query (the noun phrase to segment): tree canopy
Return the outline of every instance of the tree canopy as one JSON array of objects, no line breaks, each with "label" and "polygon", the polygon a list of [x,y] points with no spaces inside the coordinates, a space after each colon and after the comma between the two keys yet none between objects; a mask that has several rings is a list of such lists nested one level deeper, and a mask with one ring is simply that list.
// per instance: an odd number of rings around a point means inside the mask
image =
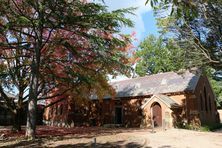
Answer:
[{"label": "tree canopy", "polygon": [[166,19],[163,16],[163,12],[171,9],[171,15],[166,17],[174,18],[172,22],[168,23],[166,27],[174,36],[177,40],[179,44],[187,53],[188,57],[192,62],[192,66],[197,66],[199,67],[204,66],[208,66],[212,67],[217,70],[221,70],[222,66],[222,62],[221,39],[221,31],[222,9],[221,1],[215,0],[210,1],[206,0],[200,1],[185,1],[169,0],[165,1],[151,0],[152,5],[155,9],[156,13],[160,19]]},{"label": "tree canopy", "polygon": [[[121,26],[126,26],[133,27],[132,21],[124,17],[126,13],[132,14],[132,9],[124,9],[108,12],[107,7],[102,4],[77,0],[2,0],[0,7],[0,45],[1,51],[0,55],[1,59],[1,81],[0,92],[3,97],[5,107],[10,107],[16,101],[7,97],[4,91],[5,87],[11,90],[16,87],[21,97],[19,101],[23,103],[28,101],[27,127],[26,135],[34,139],[35,133],[36,108],[38,100],[50,99],[54,97],[65,93],[74,95],[78,99],[78,95],[85,96],[92,92],[100,94],[109,88],[107,81],[107,74],[116,75],[119,73],[128,74],[129,72],[127,53],[128,48],[131,41],[129,36],[120,33]],[[28,91],[26,98],[23,91]],[[55,94],[55,89],[59,90]]]},{"label": "tree canopy", "polygon": [[[185,54],[186,59],[185,68],[198,67],[202,69],[208,75],[216,95],[218,106],[220,106],[221,102],[221,82],[219,77],[221,77],[222,63],[221,36],[222,36],[221,32],[222,8],[222,1],[218,0],[203,0],[197,1],[161,0],[148,0],[151,4],[154,9],[155,14],[157,18],[158,25],[160,28],[160,33],[162,37],[166,40],[172,37],[180,49],[181,48]],[[165,12],[170,12],[168,14]]]},{"label": "tree canopy", "polygon": [[152,35],[149,35],[144,41],[140,43],[139,48],[136,52],[134,56],[135,59],[137,59],[136,72],[138,75],[143,76],[149,74],[154,74],[162,72],[175,71],[179,71],[177,70],[183,69],[185,62],[185,56],[183,50],[182,50],[178,47],[174,41],[169,39],[167,43],[164,39],[160,37],[156,37]]}]

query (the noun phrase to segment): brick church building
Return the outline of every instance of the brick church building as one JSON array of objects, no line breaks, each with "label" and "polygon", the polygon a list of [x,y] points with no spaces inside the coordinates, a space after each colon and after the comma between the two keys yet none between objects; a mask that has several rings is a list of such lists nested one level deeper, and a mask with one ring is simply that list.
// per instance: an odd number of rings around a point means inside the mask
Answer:
[{"label": "brick church building", "polygon": [[201,74],[188,72],[182,74],[178,74],[174,72],[168,72],[142,77],[135,78],[111,83],[116,92],[115,98],[106,95],[102,101],[95,98],[92,98],[84,103],[80,104],[74,103],[70,104],[65,99],[62,103],[53,105],[45,110],[44,119],[45,123],[52,125],[65,126],[76,126],[80,125],[91,126],[100,126],[108,124],[113,124],[128,127],[150,127],[152,122],[156,126],[164,126],[168,128],[175,127],[180,127],[186,124],[198,127],[205,124],[214,124],[219,122],[219,117],[216,106],[215,96],[207,77]]}]

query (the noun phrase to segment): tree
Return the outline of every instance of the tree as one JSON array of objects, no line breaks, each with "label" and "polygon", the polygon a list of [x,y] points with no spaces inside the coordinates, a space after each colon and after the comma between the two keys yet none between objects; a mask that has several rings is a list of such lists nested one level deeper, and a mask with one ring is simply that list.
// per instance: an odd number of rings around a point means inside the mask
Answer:
[{"label": "tree", "polygon": [[[81,93],[90,91],[99,92],[100,87],[103,90],[108,87],[107,78],[106,74],[116,75],[119,73],[125,74],[129,72],[128,65],[128,60],[126,54],[127,48],[130,43],[130,37],[120,34],[120,27],[124,25],[129,26],[133,25],[131,21],[123,16],[127,13],[131,13],[132,9],[125,9],[108,12],[106,6],[94,3],[75,0],[10,0],[12,1],[2,0],[0,8],[0,37],[1,41],[0,46],[2,56],[9,52],[15,51],[20,53],[15,56],[21,58],[17,58],[22,65],[15,66],[19,73],[22,71],[21,67],[27,67],[28,74],[24,76],[25,84],[27,84],[28,94],[27,101],[28,103],[26,137],[33,139],[35,137],[37,100],[41,100],[50,99],[56,96],[66,93],[77,95]],[[11,73],[5,73],[9,78],[8,82],[15,77],[21,78]],[[54,95],[49,97],[50,92],[56,89],[61,91],[52,94]],[[9,85],[12,90],[16,84],[14,82]],[[2,93],[7,107],[7,97]],[[15,57],[11,56],[10,58],[16,61]],[[8,72],[10,67],[4,67]],[[28,60],[21,59],[26,56]],[[3,90],[6,86],[1,85]],[[5,58],[1,62],[5,63]],[[94,85],[99,88],[93,88]],[[26,99],[20,99],[24,102]],[[86,93],[89,95],[92,93]]]},{"label": "tree", "polygon": [[[0,56],[1,60],[0,65],[0,81],[1,83],[0,88],[0,92],[1,96],[4,100],[4,102],[0,104],[0,106],[5,108],[11,112],[14,121],[13,122],[13,126],[12,130],[19,131],[21,130],[21,120],[20,122],[21,116],[21,112],[24,110],[25,106],[25,101],[29,95],[25,95],[25,91],[27,90],[28,86],[29,77],[28,75],[29,69],[27,65],[28,61],[29,55],[25,50],[20,50],[10,49],[8,50],[2,50]],[[16,97],[11,97],[6,93],[6,89],[8,89],[8,91],[17,91],[18,93]],[[19,40],[19,36],[15,37]],[[23,55],[20,54],[23,53]]]},{"label": "tree", "polygon": [[211,77],[209,77],[210,82],[216,96],[216,99],[217,107],[221,109],[222,107],[222,81],[219,81]]},{"label": "tree", "polygon": [[217,107],[220,108],[222,107],[222,86],[221,88],[222,84],[221,86],[222,82],[221,79],[217,79],[220,78],[214,74],[217,74],[217,72],[215,72],[216,70],[210,67],[206,67],[203,69],[205,74],[207,75],[210,82],[211,86],[214,91],[216,99]]},{"label": "tree", "polygon": [[[156,14],[161,33],[166,38],[173,37],[179,47],[183,49],[189,62],[184,65],[188,68],[196,66],[200,68],[207,73],[208,76],[216,95],[217,101],[217,105],[220,106],[221,98],[221,93],[222,89],[220,80],[218,78],[215,74],[221,71],[222,65],[222,59],[221,42],[222,44],[221,35],[221,24],[222,14],[221,16],[222,8],[221,1],[216,0],[194,1],[184,1],[170,0],[164,1],[152,0],[152,5],[155,9]],[[171,14],[165,16],[163,12],[170,9],[171,9]]]},{"label": "tree", "polygon": [[216,2],[220,4],[221,4],[221,1],[215,0],[202,0],[198,1],[190,0],[192,1],[182,0],[146,0],[146,4],[150,3],[151,7],[157,10],[161,9],[170,10],[171,14],[176,14],[178,18],[183,17],[181,16],[192,17],[196,17],[198,15],[198,11],[199,3],[207,4],[209,2]]},{"label": "tree", "polygon": [[222,66],[222,62],[221,60],[222,56],[221,45],[222,42],[221,37],[221,31],[222,9],[221,1],[215,0],[210,1],[206,0],[202,1],[182,1],[180,2],[176,0],[170,0],[164,1],[152,0],[153,7],[154,7],[157,14],[161,15],[162,12],[171,8],[171,16],[169,17],[175,18],[173,22],[169,23],[167,27],[171,33],[173,33],[175,38],[180,46],[182,48],[186,51],[188,56],[192,62],[192,66],[204,67],[205,66],[210,66],[217,70],[221,70]]},{"label": "tree", "polygon": [[141,76],[143,76],[147,74],[155,74],[160,72],[177,71],[184,68],[185,60],[184,53],[171,38],[167,41],[164,41],[163,38],[150,35],[144,41],[140,43],[138,52],[137,50],[134,57],[134,58],[139,60],[138,61],[136,67],[136,73]]}]

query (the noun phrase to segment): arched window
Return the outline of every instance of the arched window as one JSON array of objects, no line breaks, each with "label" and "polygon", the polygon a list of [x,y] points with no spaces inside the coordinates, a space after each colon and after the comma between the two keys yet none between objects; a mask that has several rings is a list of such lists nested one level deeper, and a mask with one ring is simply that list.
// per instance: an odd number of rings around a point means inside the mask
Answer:
[{"label": "arched window", "polygon": [[58,114],[62,115],[63,113],[63,105],[60,105],[60,109],[59,107],[60,111],[60,113]]},{"label": "arched window", "polygon": [[50,107],[48,110],[48,116],[51,117],[51,112],[52,112]]},{"label": "arched window", "polygon": [[200,94],[200,98],[201,110],[202,112],[204,109],[204,103],[203,100],[204,102],[202,95],[203,94]]},{"label": "arched window", "polygon": [[56,104],[55,109],[55,114],[57,117],[58,113],[58,106]]},{"label": "arched window", "polygon": [[55,116],[54,115],[54,106],[52,106],[51,109],[51,117]]},{"label": "arched window", "polygon": [[209,111],[211,112],[212,111],[211,100],[210,94],[208,98],[209,104]]},{"label": "arched window", "polygon": [[207,113],[208,111],[208,103],[206,89],[204,85],[204,93],[205,105],[205,109]]}]

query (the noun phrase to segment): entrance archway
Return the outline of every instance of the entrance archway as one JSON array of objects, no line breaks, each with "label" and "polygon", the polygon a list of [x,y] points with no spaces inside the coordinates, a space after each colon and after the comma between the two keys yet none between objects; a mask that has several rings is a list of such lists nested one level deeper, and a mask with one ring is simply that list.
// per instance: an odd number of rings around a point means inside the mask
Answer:
[{"label": "entrance archway", "polygon": [[154,122],[154,127],[158,127],[162,126],[162,110],[160,104],[156,102],[154,102],[151,107],[152,113],[152,118]]}]

